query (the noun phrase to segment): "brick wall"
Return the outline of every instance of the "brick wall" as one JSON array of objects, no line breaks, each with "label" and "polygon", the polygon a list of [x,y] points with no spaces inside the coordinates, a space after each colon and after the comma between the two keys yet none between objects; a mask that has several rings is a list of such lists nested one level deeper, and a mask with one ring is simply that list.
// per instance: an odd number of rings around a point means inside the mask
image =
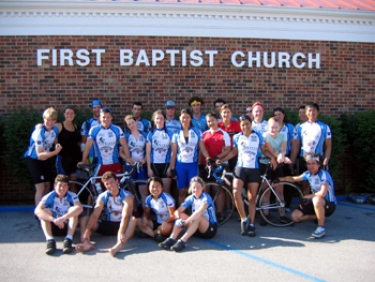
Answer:
[{"label": "brick wall", "polygon": [[[231,38],[153,37],[90,36],[9,36],[0,38],[0,88],[1,94],[0,115],[19,107],[43,109],[50,105],[60,109],[69,104],[86,107],[93,98],[99,98],[106,106],[110,106],[114,111],[115,121],[119,122],[125,114],[129,113],[131,102],[142,101],[149,111],[162,106],[165,100],[174,99],[180,107],[186,106],[189,98],[194,95],[202,96],[206,103],[205,111],[212,108],[212,101],[220,97],[232,103],[238,115],[243,113],[246,107],[256,101],[263,101],[268,109],[279,106],[297,110],[300,104],[313,100],[320,104],[322,113],[338,117],[342,114],[371,109],[375,109],[375,51],[374,44],[368,43],[300,41]],[[181,68],[180,56],[176,56],[176,67],[170,67],[167,57],[156,66],[119,66],[119,49],[132,49],[136,55],[140,49],[145,49],[150,56],[151,49],[210,50],[218,50],[219,54],[215,55],[215,67],[209,67],[207,56],[201,67],[186,66]],[[231,54],[238,49],[246,53],[250,51],[287,52],[292,54],[298,52],[321,53],[321,69],[276,68],[234,67],[230,60]],[[79,49],[107,49],[100,67],[93,63],[95,55],[90,56],[92,63],[85,67],[73,66],[51,66],[51,62],[46,62],[38,68],[36,64],[36,49],[70,49],[74,52]],[[10,191],[15,186],[10,180],[1,180],[1,191]]]}]

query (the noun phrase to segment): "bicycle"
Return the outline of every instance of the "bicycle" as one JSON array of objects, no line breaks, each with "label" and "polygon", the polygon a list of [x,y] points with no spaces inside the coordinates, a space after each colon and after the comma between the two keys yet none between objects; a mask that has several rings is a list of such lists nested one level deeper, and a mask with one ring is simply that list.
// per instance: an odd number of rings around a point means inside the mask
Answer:
[{"label": "bicycle", "polygon": [[[84,183],[77,181],[72,180],[68,182],[77,186],[78,188],[77,196],[80,198],[81,202],[87,202],[81,205],[86,208],[92,209],[98,196],[101,192],[100,181],[96,181],[99,179],[102,179],[102,176],[90,176],[92,173],[92,169],[97,166],[94,164],[80,164],[79,168],[84,171],[88,178]],[[136,163],[131,165],[131,170],[127,172],[120,174],[116,174],[117,177],[120,178],[119,185],[120,189],[124,189],[127,190],[134,195],[135,207],[139,210],[140,207],[142,207],[142,202],[140,196],[138,192],[138,186],[147,185],[147,180],[134,180],[131,176],[136,170],[140,168],[140,163]]]},{"label": "bicycle", "polygon": [[[291,209],[297,208],[303,201],[303,194],[298,186],[293,183],[287,182],[280,182],[273,185],[267,178],[267,172],[271,165],[269,163],[264,174],[259,177],[261,177],[261,181],[256,198],[256,209],[267,223],[273,226],[280,227],[288,226],[293,224],[293,222],[281,222],[278,218],[271,216],[270,212],[281,208],[285,208],[285,202],[281,200],[274,187],[276,185],[284,185],[284,189],[291,189],[292,198]],[[226,199],[230,199],[230,204],[227,200],[224,204],[224,212],[222,220],[219,221],[219,225],[226,223],[231,217],[233,213],[235,205],[233,196],[228,187],[230,183],[226,176],[233,176],[233,173],[225,172],[226,164],[217,167],[212,174],[216,181],[208,181],[206,184],[206,188],[210,193],[216,207],[217,205],[217,201],[220,191],[224,191],[225,197]],[[263,200],[267,195],[268,191],[275,196],[275,202],[266,205],[262,205]],[[249,202],[247,198],[247,189],[243,188],[242,191],[242,198],[246,206],[248,206]],[[266,187],[262,189],[264,183],[267,183]],[[213,191],[208,190],[213,187]],[[268,211],[268,216],[264,211]],[[219,172],[223,175],[218,176]]]}]

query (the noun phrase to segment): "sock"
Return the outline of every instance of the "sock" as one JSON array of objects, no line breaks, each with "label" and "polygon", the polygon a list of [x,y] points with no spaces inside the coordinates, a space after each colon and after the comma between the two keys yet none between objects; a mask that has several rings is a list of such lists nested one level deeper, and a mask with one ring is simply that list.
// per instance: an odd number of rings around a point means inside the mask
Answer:
[{"label": "sock", "polygon": [[68,235],[64,238],[70,239],[72,242],[72,236],[70,235]]},{"label": "sock", "polygon": [[46,239],[46,241],[55,240],[53,236],[47,236]]},{"label": "sock", "polygon": [[248,218],[247,216],[246,218],[242,219],[241,218],[241,222],[245,223],[246,221],[247,223],[249,219]]}]

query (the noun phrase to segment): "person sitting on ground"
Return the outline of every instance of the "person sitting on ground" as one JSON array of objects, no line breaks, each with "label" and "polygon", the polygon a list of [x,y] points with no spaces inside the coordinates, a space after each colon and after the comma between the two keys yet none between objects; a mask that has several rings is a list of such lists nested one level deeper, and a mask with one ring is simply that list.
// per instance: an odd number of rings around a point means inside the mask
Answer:
[{"label": "person sitting on ground", "polygon": [[[169,236],[171,232],[173,227],[175,207],[175,201],[173,197],[169,194],[163,191],[163,180],[159,177],[155,176],[148,179],[147,185],[150,193],[150,195],[146,198],[144,212],[142,218],[137,218],[137,226],[140,231],[149,236],[159,243],[165,240],[167,236]],[[155,214],[156,218],[151,220],[151,211]]]},{"label": "person sitting on ground", "polygon": [[297,182],[304,180],[309,182],[311,189],[311,194],[306,195],[303,197],[305,201],[297,209],[292,212],[291,217],[294,222],[300,222],[308,220],[313,220],[317,219],[318,223],[318,226],[311,236],[319,239],[325,235],[325,229],[324,225],[325,221],[325,217],[332,215],[335,210],[337,202],[335,197],[333,181],[328,171],[320,168],[322,163],[320,155],[313,153],[309,153],[304,156],[308,170],[299,176],[292,176],[282,177],[274,180],[274,184],[280,181]]},{"label": "person sitting on ground", "polygon": [[[171,236],[164,241],[158,244],[160,248],[172,250],[178,252],[184,248],[188,239],[193,235],[206,239],[212,238],[216,235],[218,224],[216,218],[216,213],[214,204],[209,194],[204,192],[205,184],[201,177],[196,176],[191,179],[189,187],[190,194],[176,211],[175,216],[176,219]],[[178,241],[177,238],[184,227],[186,227],[186,231]],[[190,216],[184,212],[190,207],[192,208],[192,213]]]},{"label": "person sitting on ground", "polygon": [[[110,255],[114,256],[127,242],[134,235],[135,225],[135,219],[132,215],[133,209],[134,196],[129,192],[119,188],[118,184],[118,180],[115,173],[109,171],[103,174],[102,180],[107,190],[99,195],[92,213],[89,218],[86,226],[80,226],[85,230],[81,238],[81,243],[76,245],[76,250],[79,252],[85,252],[95,249],[90,240],[91,238],[92,231],[106,235],[112,236],[117,234],[117,243],[111,248],[109,250]],[[104,210],[104,220],[100,219],[99,218]]]},{"label": "person sitting on ground", "polygon": [[82,206],[76,194],[69,191],[69,177],[65,175],[60,174],[55,178],[54,185],[54,191],[52,191],[43,197],[35,209],[34,213],[40,220],[42,229],[47,241],[47,245],[46,254],[51,255],[56,252],[56,242],[53,236],[66,236],[63,243],[63,253],[68,254],[73,251],[72,242],[75,230],[77,226],[79,213],[80,214],[83,210]]}]

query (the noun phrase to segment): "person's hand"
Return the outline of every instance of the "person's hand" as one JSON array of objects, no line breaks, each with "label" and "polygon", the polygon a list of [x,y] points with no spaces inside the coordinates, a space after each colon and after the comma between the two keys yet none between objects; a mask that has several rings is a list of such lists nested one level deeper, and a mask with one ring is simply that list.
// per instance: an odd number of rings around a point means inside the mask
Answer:
[{"label": "person's hand", "polygon": [[209,159],[206,159],[206,162],[208,166],[213,166],[211,165],[215,164],[215,160],[211,158],[207,158]]},{"label": "person's hand", "polygon": [[153,177],[154,175],[153,170],[152,169],[148,169],[147,172],[149,178]]},{"label": "person's hand", "polygon": [[185,221],[181,219],[177,219],[175,222],[175,225],[179,227],[184,227],[186,225]]},{"label": "person's hand", "polygon": [[65,224],[65,220],[61,217],[59,218],[57,218],[53,220],[53,223],[61,229],[63,229]]},{"label": "person's hand", "polygon": [[273,179],[271,183],[274,184],[278,184],[280,181],[280,179],[278,178],[274,178],[276,179]]},{"label": "person's hand", "polygon": [[61,144],[57,143],[55,146],[55,152],[59,153],[62,149],[62,148]]},{"label": "person's hand", "polygon": [[271,159],[272,170],[276,170],[278,165],[276,159],[274,158]]},{"label": "person's hand", "polygon": [[309,199],[303,198],[300,200],[300,207],[302,210],[303,206],[307,205],[309,201],[307,200]]},{"label": "person's hand", "polygon": [[284,159],[284,163],[287,164],[291,164],[292,163],[290,159],[291,158],[285,157]]},{"label": "person's hand", "polygon": [[177,174],[175,169],[171,169],[170,172],[170,177],[174,179],[178,178],[177,177]]},{"label": "person's hand", "polygon": [[278,153],[277,159],[277,163],[280,163],[278,164],[283,163],[284,163],[285,159],[283,155],[280,153],[279,155]]}]

